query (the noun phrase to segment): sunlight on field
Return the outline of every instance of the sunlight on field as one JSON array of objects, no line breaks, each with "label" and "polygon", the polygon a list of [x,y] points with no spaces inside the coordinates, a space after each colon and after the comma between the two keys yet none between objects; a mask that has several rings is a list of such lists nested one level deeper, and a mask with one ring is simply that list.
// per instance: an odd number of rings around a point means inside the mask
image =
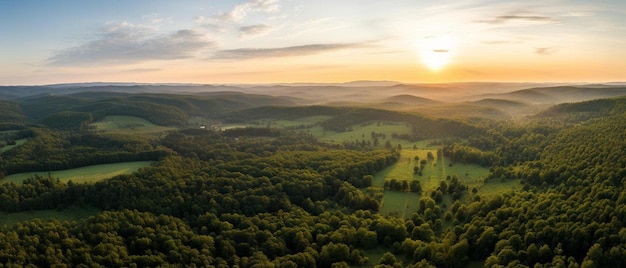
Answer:
[{"label": "sunlight on field", "polygon": [[90,124],[90,127],[95,128],[95,131],[99,132],[102,131],[111,133],[132,134],[157,134],[166,131],[170,130],[174,130],[177,128],[169,127],[165,127],[156,125],[144,119],[139,117],[129,116],[106,116],[103,120]]},{"label": "sunlight on field", "polygon": [[510,179],[512,180],[507,180],[502,182],[500,181],[490,181],[486,182],[478,187],[478,194],[485,196],[490,196],[503,194],[512,190],[518,191],[522,191],[522,186],[519,179],[514,179],[516,180]]},{"label": "sunlight on field", "polygon": [[86,182],[94,182],[105,179],[124,174],[130,174],[142,168],[150,165],[154,163],[153,161],[137,161],[135,162],[130,162],[96,165],[72,169],[48,172],[32,172],[9,175],[0,181],[4,183],[12,182],[17,184],[21,184],[26,179],[33,176],[38,175],[46,178],[49,174],[53,178],[58,178],[62,181],[66,182],[70,180],[77,183]]},{"label": "sunlight on field", "polygon": [[393,214],[403,218],[409,218],[413,212],[419,210],[419,200],[421,196],[420,194],[403,192],[393,191],[385,191],[385,193],[381,205],[380,212],[383,214]]},{"label": "sunlight on field", "polygon": [[[358,141],[364,141],[362,140],[373,142],[372,133],[383,134],[385,137],[378,138],[379,146],[383,146],[388,139],[393,146],[403,142],[403,140],[395,138],[392,138],[392,134],[402,135],[405,134],[409,135],[412,133],[412,129],[407,123],[389,122],[373,122],[369,123],[351,126],[351,130],[342,132],[324,131],[322,128],[321,135],[319,135],[320,140],[334,143],[338,143]],[[318,136],[314,134],[313,135]]]},{"label": "sunlight on field", "polygon": [[19,222],[28,221],[35,219],[47,220],[50,219],[56,219],[60,221],[73,221],[90,216],[97,214],[100,210],[96,208],[90,207],[70,207],[65,209],[59,210],[54,209],[48,210],[42,210],[22,212],[12,213],[6,213],[4,212],[0,213],[0,226],[7,225],[11,225],[15,224]]},{"label": "sunlight on field", "polygon": [[[428,194],[437,188],[442,180],[446,180],[448,176],[456,175],[463,184],[467,185],[470,189],[474,187],[488,187],[490,188],[479,188],[480,192],[494,191],[497,188],[490,183],[483,186],[483,181],[488,173],[488,169],[474,164],[465,164],[455,163],[451,165],[448,158],[436,158],[437,152],[437,149],[402,149],[401,156],[397,163],[383,170],[375,175],[372,184],[383,188],[385,180],[395,179],[400,180],[420,180],[423,194]],[[385,191],[381,208],[381,213],[386,214],[395,214],[399,216],[408,217],[411,213],[419,208],[418,204],[420,195],[413,193],[409,193],[393,191]],[[426,158],[427,162],[421,170],[422,175],[414,174],[414,167],[421,166],[420,161]],[[427,156],[429,152],[435,156],[435,159],[428,160]],[[429,143],[422,142],[418,145],[424,146]],[[447,203],[451,203],[451,200],[444,199]],[[513,185],[506,184],[507,187],[513,187]],[[419,160],[415,160],[416,155]]]},{"label": "sunlight on field", "polygon": [[[269,123],[271,127],[295,128],[309,128],[316,124],[320,123],[331,118],[331,116],[320,115],[316,116],[312,116],[304,117],[293,120],[280,120],[270,121]],[[265,122],[261,122],[262,125]]]}]

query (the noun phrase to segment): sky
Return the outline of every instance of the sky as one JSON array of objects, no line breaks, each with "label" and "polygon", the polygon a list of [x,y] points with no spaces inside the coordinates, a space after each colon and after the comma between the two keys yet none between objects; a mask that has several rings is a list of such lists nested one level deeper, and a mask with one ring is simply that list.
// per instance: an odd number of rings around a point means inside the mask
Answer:
[{"label": "sky", "polygon": [[626,81],[626,0],[582,0],[507,1],[481,0],[452,1],[444,0],[315,0],[206,0],[202,1],[128,0],[93,1],[71,0],[0,0],[0,85],[33,85],[88,82],[186,83],[223,84],[314,82],[326,83],[362,80],[389,80],[410,83],[428,83],[482,81],[523,82],[605,82]]}]

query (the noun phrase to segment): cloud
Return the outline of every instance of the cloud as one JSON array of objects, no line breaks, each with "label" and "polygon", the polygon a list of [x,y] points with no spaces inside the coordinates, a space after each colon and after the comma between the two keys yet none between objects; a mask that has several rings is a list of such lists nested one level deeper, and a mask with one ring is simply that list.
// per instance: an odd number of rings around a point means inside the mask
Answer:
[{"label": "cloud", "polygon": [[165,35],[155,35],[157,29],[145,26],[126,23],[109,24],[102,30],[102,34],[95,40],[58,52],[48,60],[48,65],[79,65],[103,63],[134,63],[152,60],[170,60],[190,57],[194,53],[206,48],[215,47],[214,43],[206,38],[203,34],[193,30],[181,30]]},{"label": "cloud", "polygon": [[557,52],[557,50],[556,48],[548,47],[544,47],[540,48],[535,48],[535,53],[541,55],[548,55],[553,54]]},{"label": "cloud", "polygon": [[516,23],[527,24],[541,24],[558,22],[559,21],[551,17],[546,16],[530,15],[522,15],[514,13],[514,14],[503,15],[490,19],[482,20],[478,20],[475,22],[481,23],[497,25]]},{"label": "cloud", "polygon": [[250,1],[240,4],[234,7],[230,12],[217,14],[216,17],[217,18],[224,21],[236,22],[240,22],[246,17],[248,13],[253,12],[275,12],[279,10],[278,0],[250,0]]},{"label": "cloud", "polygon": [[249,59],[258,58],[281,57],[300,56],[318,54],[328,52],[365,46],[365,43],[336,43],[332,44],[312,44],[306,45],[275,48],[247,48],[227,50],[220,50],[216,52],[213,58],[216,59]]},{"label": "cloud", "polygon": [[273,27],[263,24],[256,24],[258,25],[254,25],[244,26],[239,28],[240,37],[244,38],[249,37],[267,34],[268,33],[273,29]]},{"label": "cloud", "polygon": [[518,44],[522,42],[518,41],[501,41],[495,40],[497,41],[482,41],[483,44],[493,45],[508,44]]}]

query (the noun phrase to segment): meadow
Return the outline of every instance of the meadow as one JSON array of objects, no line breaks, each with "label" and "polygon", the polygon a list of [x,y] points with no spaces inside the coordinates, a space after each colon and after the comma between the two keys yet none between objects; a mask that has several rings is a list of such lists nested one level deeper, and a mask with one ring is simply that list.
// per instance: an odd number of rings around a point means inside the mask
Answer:
[{"label": "meadow", "polygon": [[165,131],[175,130],[177,128],[169,127],[159,126],[152,123],[143,118],[132,116],[125,116],[117,115],[115,116],[107,116],[101,120],[90,124],[90,127],[96,131],[101,132],[99,131],[111,133],[126,134],[149,135],[159,135]]},{"label": "meadow", "polygon": [[0,153],[2,153],[9,150],[13,148],[21,145],[27,142],[28,140],[28,138],[25,138],[21,139],[15,140],[16,145],[6,145],[0,148]]},{"label": "meadow", "polygon": [[[449,159],[445,157],[437,157],[437,149],[429,149],[402,149],[400,160],[395,164],[383,170],[375,175],[372,182],[373,186],[383,187],[385,180],[395,179],[400,180],[420,180],[423,194],[429,194],[437,188],[442,180],[447,180],[448,176],[457,176],[463,184],[467,185],[470,189],[477,188],[479,192],[487,191],[490,192],[501,192],[503,188],[510,189],[516,185],[513,183],[504,183],[496,182],[484,183],[484,180],[488,173],[488,169],[474,164],[450,163]],[[419,207],[418,204],[421,194],[386,190],[384,194],[381,206],[381,213],[397,215],[403,217],[410,217],[413,211],[417,211]],[[427,158],[427,163],[421,168],[422,176],[414,173],[414,166],[421,166],[420,161]],[[451,198],[444,198],[444,203],[450,205],[452,201]],[[423,140],[419,145],[425,147],[433,141],[426,143]],[[427,157],[430,152],[436,158],[428,160]],[[414,160],[417,155],[418,160]]]},{"label": "meadow", "polygon": [[57,178],[62,181],[66,182],[71,180],[76,183],[89,182],[94,182],[110,178],[124,174],[130,174],[142,168],[155,163],[151,161],[138,161],[136,162],[129,162],[109,164],[96,165],[72,169],[46,172],[33,172],[21,173],[10,175],[0,181],[6,183],[12,182],[20,185],[25,179],[38,175],[39,176],[45,177],[49,176],[53,178]]},{"label": "meadow", "polygon": [[[420,180],[423,194],[427,194],[437,189],[441,181],[455,175],[459,178],[461,182],[469,187],[469,192],[476,188],[480,194],[492,195],[502,193],[509,190],[519,188],[519,181],[493,182],[484,183],[484,180],[489,172],[487,168],[475,164],[451,163],[448,157],[437,155],[438,144],[443,141],[439,139],[430,139],[414,142],[393,137],[397,135],[410,135],[412,131],[411,126],[405,123],[380,121],[370,122],[352,126],[349,131],[341,132],[327,131],[317,124],[329,118],[325,116],[316,116],[291,120],[282,120],[261,122],[265,125],[284,128],[288,127],[305,126],[300,129],[315,136],[320,140],[331,143],[340,143],[359,141],[365,141],[373,144],[374,140],[372,133],[379,135],[378,142],[378,147],[384,147],[387,142],[393,146],[401,146],[401,157],[397,163],[376,174],[372,182],[372,186],[383,187],[385,180],[393,179],[402,180]],[[395,215],[406,218],[419,209],[419,200],[422,194],[385,190],[380,209],[381,213]],[[414,173],[414,166],[421,166],[420,161],[426,159],[427,163],[421,169],[421,175]],[[449,205],[453,202],[451,197],[447,196],[443,198],[445,204]],[[428,159],[430,153],[434,158]]]}]

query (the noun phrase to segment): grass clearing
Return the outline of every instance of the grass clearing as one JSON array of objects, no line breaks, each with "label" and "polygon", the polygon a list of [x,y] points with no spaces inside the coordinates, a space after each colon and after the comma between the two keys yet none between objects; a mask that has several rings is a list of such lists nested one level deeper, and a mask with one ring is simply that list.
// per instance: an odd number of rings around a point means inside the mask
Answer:
[{"label": "grass clearing", "polygon": [[[449,159],[442,157],[429,160],[421,169],[422,175],[414,174],[414,166],[421,166],[420,161],[427,158],[429,152],[436,157],[438,151],[434,149],[402,149],[399,161],[395,164],[383,170],[375,175],[371,185],[376,186],[383,187],[385,180],[395,179],[400,180],[419,180],[421,184],[423,194],[429,194],[437,188],[442,180],[446,180],[448,176],[456,175],[464,185],[468,185],[469,188],[477,187],[479,192],[488,191],[493,191],[497,187],[482,183],[488,174],[488,169],[474,164],[465,164],[455,163],[450,166]],[[411,193],[392,191],[385,191],[382,202],[380,211],[384,214],[392,214],[404,217],[408,217],[419,208],[418,203],[421,195],[415,193]],[[452,203],[451,199],[444,195],[444,203]],[[511,187],[511,184],[502,184],[506,187]],[[418,161],[414,160],[415,156],[419,157]],[[421,145],[426,145],[423,141]]]},{"label": "grass clearing", "polygon": [[6,145],[0,148],[0,153],[3,153],[11,149],[24,144],[25,143],[29,140],[28,138],[25,138],[21,139],[15,140],[16,145]]},{"label": "grass clearing", "polygon": [[422,196],[420,194],[407,192],[389,191],[385,191],[381,205],[380,212],[381,214],[396,215],[399,217],[406,218],[410,217],[413,212],[419,210],[419,200]]},{"label": "grass clearing", "polygon": [[495,180],[486,182],[476,188],[478,189],[478,194],[485,196],[490,196],[501,195],[512,190],[518,191],[522,190],[521,180],[517,179],[510,179],[512,180],[499,181]]},{"label": "grass clearing", "polygon": [[92,127],[96,131],[101,131],[111,133],[129,134],[144,135],[152,135],[159,134],[165,131],[175,130],[177,128],[171,127],[167,127],[156,125],[144,119],[139,117],[129,116],[106,116],[103,120],[90,124],[91,129]]},{"label": "grass clearing", "polygon": [[96,208],[90,207],[70,207],[60,210],[53,209],[49,210],[41,210],[21,212],[11,213],[0,212],[0,226],[8,226],[13,225],[19,222],[29,221],[35,219],[47,220],[50,219],[56,219],[60,221],[73,221],[90,216],[94,215],[100,212],[100,210]]},{"label": "grass clearing", "polygon": [[296,127],[305,128],[309,126],[315,125],[331,118],[331,116],[318,115],[316,116],[312,116],[304,117],[293,120],[262,120],[260,125],[268,125],[272,127],[287,128],[292,128]]},{"label": "grass clearing", "polygon": [[150,165],[154,163],[153,161],[138,161],[134,162],[129,162],[109,164],[96,165],[72,169],[47,172],[36,172],[20,173],[7,176],[1,182],[7,183],[12,182],[17,184],[21,184],[26,179],[36,175],[44,177],[50,176],[53,178],[58,178],[62,181],[66,182],[71,180],[76,183],[90,182],[94,182],[106,179],[123,174],[130,174],[137,171],[139,169]]},{"label": "grass clearing", "polygon": [[405,123],[391,122],[372,122],[359,125],[352,126],[350,130],[342,132],[326,131],[323,130],[319,138],[324,141],[335,143],[352,142],[357,140],[360,141],[365,140],[373,143],[372,132],[379,134],[384,134],[385,138],[378,138],[379,145],[383,146],[388,139],[393,146],[403,143],[403,140],[392,138],[392,134],[400,135],[405,134],[409,135],[412,133],[412,129],[410,125]]}]

